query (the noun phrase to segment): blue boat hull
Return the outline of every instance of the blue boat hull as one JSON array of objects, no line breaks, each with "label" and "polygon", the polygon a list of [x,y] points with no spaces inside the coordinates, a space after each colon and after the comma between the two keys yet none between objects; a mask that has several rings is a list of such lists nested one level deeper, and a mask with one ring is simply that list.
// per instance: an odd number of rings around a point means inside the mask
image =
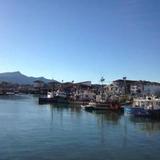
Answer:
[{"label": "blue boat hull", "polygon": [[150,117],[151,115],[149,111],[144,109],[145,108],[134,108],[133,111],[132,111],[134,116],[141,117]]},{"label": "blue boat hull", "polygon": [[127,114],[140,117],[147,117],[151,116],[151,112],[150,114],[149,110],[146,110],[143,108],[136,107],[138,108],[130,107],[125,107],[124,110],[125,114]]},{"label": "blue boat hull", "polygon": [[147,117],[154,118],[155,119],[160,118],[160,109],[156,110],[148,110],[143,108],[137,107],[125,107],[124,109],[124,113],[127,115],[129,115],[137,117]]}]

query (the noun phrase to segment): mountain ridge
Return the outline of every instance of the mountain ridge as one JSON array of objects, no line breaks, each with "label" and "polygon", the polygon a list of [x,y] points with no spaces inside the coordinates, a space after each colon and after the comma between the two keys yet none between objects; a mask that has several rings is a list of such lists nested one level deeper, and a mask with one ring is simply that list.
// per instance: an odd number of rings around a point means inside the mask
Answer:
[{"label": "mountain ridge", "polygon": [[15,71],[13,72],[6,72],[0,73],[0,82],[4,81],[7,82],[11,83],[26,84],[33,84],[34,81],[39,80],[46,82],[44,83],[54,82],[52,81],[58,82],[55,80],[48,79],[44,77],[37,77],[29,76],[25,75],[19,71]]}]

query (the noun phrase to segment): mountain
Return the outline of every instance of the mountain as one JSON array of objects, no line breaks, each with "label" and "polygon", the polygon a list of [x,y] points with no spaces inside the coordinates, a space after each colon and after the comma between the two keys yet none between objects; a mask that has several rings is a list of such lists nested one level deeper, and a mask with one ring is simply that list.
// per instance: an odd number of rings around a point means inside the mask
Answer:
[{"label": "mountain", "polygon": [[0,73],[0,82],[4,81],[12,83],[25,84],[33,84],[34,81],[39,80],[40,80],[46,83],[55,81],[56,82],[55,80],[45,79],[47,78],[41,77],[29,77],[25,75],[18,71],[16,72],[10,72]]}]

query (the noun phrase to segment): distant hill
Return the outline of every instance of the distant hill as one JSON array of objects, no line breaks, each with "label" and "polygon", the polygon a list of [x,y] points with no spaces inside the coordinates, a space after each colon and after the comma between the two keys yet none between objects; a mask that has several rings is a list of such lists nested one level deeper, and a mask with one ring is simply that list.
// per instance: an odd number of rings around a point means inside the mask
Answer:
[{"label": "distant hill", "polygon": [[4,81],[12,83],[25,84],[33,84],[34,81],[39,80],[40,80],[46,83],[55,81],[56,82],[55,80],[45,79],[47,78],[41,77],[30,77],[22,74],[22,73],[18,71],[16,72],[12,72],[0,73],[0,82]]}]

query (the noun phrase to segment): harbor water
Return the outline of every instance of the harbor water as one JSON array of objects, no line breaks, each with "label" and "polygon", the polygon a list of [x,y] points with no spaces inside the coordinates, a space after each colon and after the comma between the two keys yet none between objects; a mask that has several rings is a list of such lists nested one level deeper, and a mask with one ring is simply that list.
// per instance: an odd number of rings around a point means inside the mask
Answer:
[{"label": "harbor water", "polygon": [[7,97],[4,96],[0,97],[0,160],[74,160],[125,160],[123,159],[132,160],[160,160],[160,121],[141,118],[135,118],[126,116],[121,112],[112,112],[108,111],[88,112],[83,110],[79,107],[63,105],[38,105],[38,98],[30,95],[16,95]]}]

